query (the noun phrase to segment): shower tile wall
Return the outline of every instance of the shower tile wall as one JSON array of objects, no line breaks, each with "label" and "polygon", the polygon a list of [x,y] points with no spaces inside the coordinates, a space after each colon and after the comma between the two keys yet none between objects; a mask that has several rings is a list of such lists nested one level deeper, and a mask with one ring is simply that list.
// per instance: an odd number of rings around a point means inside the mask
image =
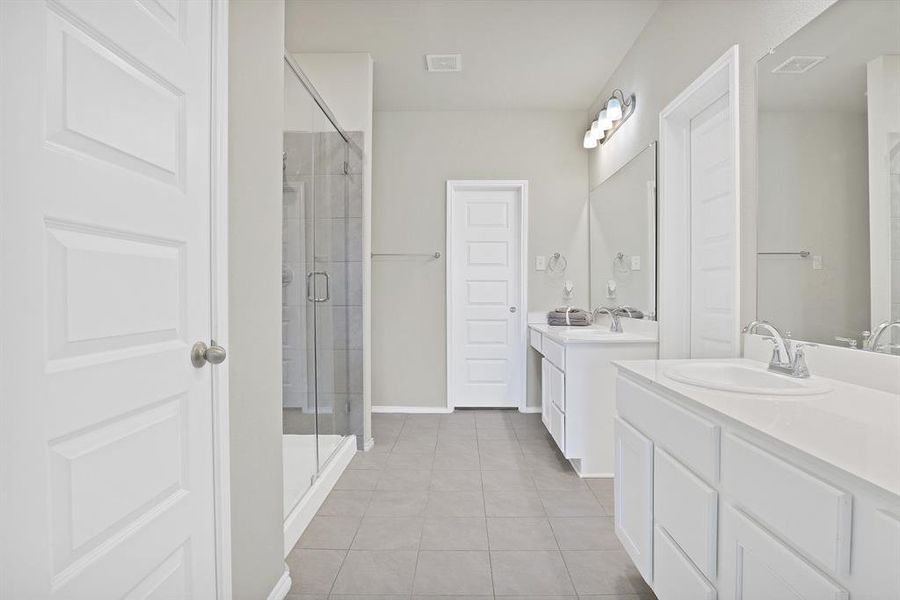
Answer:
[{"label": "shower tile wall", "polygon": [[[313,367],[306,344],[312,342],[306,331],[313,314],[305,297],[305,275],[312,270],[329,272],[330,300],[316,305],[316,368],[318,384],[319,434],[356,434],[361,441],[363,430],[362,362],[362,187],[361,132],[352,132],[350,150],[337,133],[286,132],[284,141],[286,154],[284,197],[284,252],[286,265],[293,270],[293,280],[284,289],[284,420],[286,433],[311,433],[314,429],[314,401],[309,386],[309,372]],[[308,242],[314,225],[315,229],[315,270]],[[309,206],[303,203],[312,195],[315,223],[310,222]],[[344,161],[348,159],[349,173],[345,173]]]}]

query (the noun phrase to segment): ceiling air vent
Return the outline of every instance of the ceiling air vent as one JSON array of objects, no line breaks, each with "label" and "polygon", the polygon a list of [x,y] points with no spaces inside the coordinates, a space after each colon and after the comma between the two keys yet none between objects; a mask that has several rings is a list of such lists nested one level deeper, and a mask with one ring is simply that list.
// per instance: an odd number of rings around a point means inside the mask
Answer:
[{"label": "ceiling air vent", "polygon": [[456,72],[461,71],[461,54],[426,54],[426,70],[429,72]]},{"label": "ceiling air vent", "polygon": [[826,56],[792,56],[772,70],[772,73],[789,74],[802,74],[807,72],[826,59]]}]

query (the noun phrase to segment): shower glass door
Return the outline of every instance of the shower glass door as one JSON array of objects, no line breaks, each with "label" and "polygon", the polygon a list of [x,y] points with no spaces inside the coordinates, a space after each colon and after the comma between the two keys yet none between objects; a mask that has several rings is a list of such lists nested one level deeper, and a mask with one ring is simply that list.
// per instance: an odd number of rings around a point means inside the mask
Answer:
[{"label": "shower glass door", "polygon": [[283,184],[283,406],[285,517],[296,506],[346,436],[358,435],[357,445],[362,446],[363,420],[362,371],[362,172],[361,135],[340,133],[293,68],[285,61],[285,114]]}]

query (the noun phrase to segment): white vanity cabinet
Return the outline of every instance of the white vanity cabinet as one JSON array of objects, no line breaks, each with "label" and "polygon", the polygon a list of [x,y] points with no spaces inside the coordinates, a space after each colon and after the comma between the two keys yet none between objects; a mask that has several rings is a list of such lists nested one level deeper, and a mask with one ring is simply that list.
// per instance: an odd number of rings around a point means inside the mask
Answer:
[{"label": "white vanity cabinet", "polygon": [[616,406],[615,532],[659,600],[895,600],[900,598],[900,495],[789,447],[768,435],[681,394],[686,387],[660,385],[661,376],[651,381],[641,377],[650,370],[631,369],[627,363],[619,365]]},{"label": "white vanity cabinet", "polygon": [[542,421],[560,450],[582,477],[611,477],[614,470],[614,440],[615,388],[616,370],[611,361],[654,358],[657,354],[656,332],[628,332],[626,323],[626,334],[608,332],[608,326],[573,328],[548,326],[544,324],[532,324],[529,333],[530,347],[541,355],[541,405]]}]

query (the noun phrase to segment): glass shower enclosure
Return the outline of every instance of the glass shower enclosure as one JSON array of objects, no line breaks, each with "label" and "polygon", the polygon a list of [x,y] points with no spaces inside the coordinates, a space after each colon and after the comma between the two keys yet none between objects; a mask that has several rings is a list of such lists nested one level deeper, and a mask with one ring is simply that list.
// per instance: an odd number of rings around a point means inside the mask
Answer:
[{"label": "glass shower enclosure", "polygon": [[356,436],[358,446],[363,438],[362,353],[362,133],[344,131],[295,61],[286,54],[284,67],[285,95],[283,174],[283,253],[282,276],[283,304],[283,389],[284,511],[285,519],[303,498],[325,465],[347,436]]}]

